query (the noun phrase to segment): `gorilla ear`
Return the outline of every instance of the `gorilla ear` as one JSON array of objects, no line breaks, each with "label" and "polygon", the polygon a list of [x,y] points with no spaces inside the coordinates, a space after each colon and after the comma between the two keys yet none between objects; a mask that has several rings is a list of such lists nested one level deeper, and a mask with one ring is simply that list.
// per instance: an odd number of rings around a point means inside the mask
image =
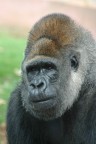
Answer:
[{"label": "gorilla ear", "polygon": [[75,56],[77,55],[75,55],[71,57],[70,60],[71,64],[71,68],[75,71],[77,70],[79,66],[79,62],[77,57]]},{"label": "gorilla ear", "polygon": [[70,61],[71,69],[76,72],[78,70],[80,62],[80,52],[79,52],[72,50],[70,53],[69,57]]}]

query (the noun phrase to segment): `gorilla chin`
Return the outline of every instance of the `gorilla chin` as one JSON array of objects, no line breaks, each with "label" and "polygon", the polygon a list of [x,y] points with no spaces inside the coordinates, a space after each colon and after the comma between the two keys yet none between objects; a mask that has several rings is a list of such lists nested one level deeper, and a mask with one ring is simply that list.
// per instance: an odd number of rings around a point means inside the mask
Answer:
[{"label": "gorilla chin", "polygon": [[31,105],[27,107],[27,111],[33,116],[36,118],[38,118],[40,120],[49,121],[50,120],[54,120],[52,119],[59,117],[57,116],[56,115],[56,100],[52,100],[52,99],[45,102],[34,103],[33,105],[33,103],[28,105]]}]

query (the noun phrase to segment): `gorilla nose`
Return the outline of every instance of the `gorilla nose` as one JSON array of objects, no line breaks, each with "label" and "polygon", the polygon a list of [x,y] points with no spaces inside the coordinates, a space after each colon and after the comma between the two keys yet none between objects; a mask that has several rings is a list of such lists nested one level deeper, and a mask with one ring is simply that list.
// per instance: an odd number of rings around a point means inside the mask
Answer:
[{"label": "gorilla nose", "polygon": [[31,84],[32,89],[37,90],[41,90],[42,92],[45,88],[46,90],[46,83],[45,79],[41,78],[40,79],[36,79],[32,80],[30,86]]}]

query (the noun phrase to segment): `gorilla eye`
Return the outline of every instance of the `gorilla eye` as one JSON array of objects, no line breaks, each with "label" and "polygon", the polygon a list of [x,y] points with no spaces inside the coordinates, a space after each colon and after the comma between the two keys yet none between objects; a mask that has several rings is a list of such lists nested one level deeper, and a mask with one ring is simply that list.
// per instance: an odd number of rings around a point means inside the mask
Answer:
[{"label": "gorilla eye", "polygon": [[53,63],[49,63],[45,65],[45,69],[49,70],[56,69],[55,65],[51,64]]},{"label": "gorilla eye", "polygon": [[78,65],[78,61],[76,57],[77,56],[73,56],[71,59],[71,67],[76,70],[77,70],[79,63]]}]

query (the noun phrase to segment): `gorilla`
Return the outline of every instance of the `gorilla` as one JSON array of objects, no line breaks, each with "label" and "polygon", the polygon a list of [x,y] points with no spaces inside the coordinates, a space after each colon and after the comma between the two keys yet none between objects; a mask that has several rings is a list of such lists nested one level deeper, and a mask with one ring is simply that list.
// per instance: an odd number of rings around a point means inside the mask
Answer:
[{"label": "gorilla", "polygon": [[77,24],[69,17],[65,15],[61,14],[51,14],[44,17],[37,22],[33,27],[30,32],[25,52],[25,56],[21,66],[22,74],[21,81],[16,88],[12,93],[8,107],[7,118],[7,134],[8,144],[96,144],[96,42],[88,31],[81,26]]}]

